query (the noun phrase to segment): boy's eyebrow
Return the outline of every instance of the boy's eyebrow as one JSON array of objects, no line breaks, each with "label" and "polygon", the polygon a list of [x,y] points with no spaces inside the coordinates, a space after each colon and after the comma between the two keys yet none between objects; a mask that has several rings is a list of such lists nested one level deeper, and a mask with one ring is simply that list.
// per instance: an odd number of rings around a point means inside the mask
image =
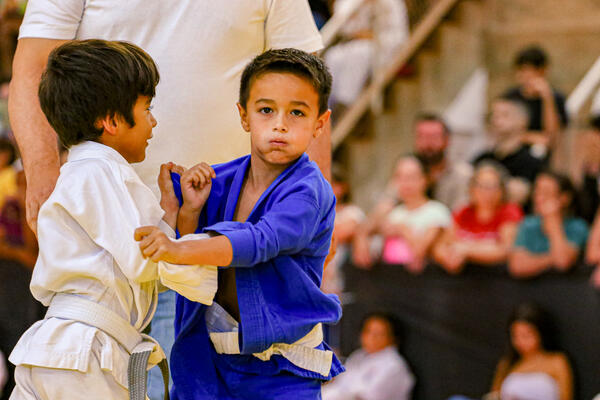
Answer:
[{"label": "boy's eyebrow", "polygon": [[[296,101],[291,101],[291,104],[294,105],[299,106],[303,106],[309,108],[311,107],[306,103],[306,102],[298,100],[294,100]],[[263,98],[257,99],[255,103],[262,103],[260,102],[272,104],[276,102],[275,101],[271,99]]]}]

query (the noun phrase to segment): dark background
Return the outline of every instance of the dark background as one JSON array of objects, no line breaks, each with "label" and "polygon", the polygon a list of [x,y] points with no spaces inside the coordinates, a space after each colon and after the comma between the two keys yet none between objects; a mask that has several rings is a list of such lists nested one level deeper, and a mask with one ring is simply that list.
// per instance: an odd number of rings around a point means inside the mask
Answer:
[{"label": "dark background", "polygon": [[550,313],[555,321],[560,346],[568,355],[574,371],[575,385],[575,399],[588,400],[600,392],[600,292],[593,289],[589,283],[590,268],[582,266],[567,274],[550,273],[535,279],[519,281],[509,277],[504,266],[491,268],[469,266],[461,276],[451,276],[431,264],[422,275],[414,276],[404,271],[403,266],[377,265],[369,272],[345,264],[346,290],[350,295],[346,302],[340,328],[341,351],[346,356],[359,346],[358,337],[360,320],[368,311],[381,310],[393,312],[403,321],[405,339],[399,349],[407,360],[417,380],[413,398],[417,400],[432,400],[445,399],[452,394],[462,394],[479,398],[490,389],[495,368],[507,345],[507,321],[514,306],[521,301],[535,301]]}]

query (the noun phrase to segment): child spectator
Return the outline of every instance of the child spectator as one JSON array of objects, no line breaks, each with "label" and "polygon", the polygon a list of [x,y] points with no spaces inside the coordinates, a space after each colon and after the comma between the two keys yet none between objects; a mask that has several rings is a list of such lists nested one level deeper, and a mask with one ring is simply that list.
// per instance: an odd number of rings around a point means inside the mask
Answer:
[{"label": "child spectator", "polygon": [[325,294],[320,290],[324,262],[329,250],[335,217],[335,199],[330,185],[305,152],[312,140],[323,132],[330,115],[327,105],[332,77],[319,58],[295,49],[269,50],[257,57],[247,66],[242,75],[238,107],[243,129],[250,133],[252,154],[211,168],[203,163],[187,171],[181,178],[183,203],[180,207],[177,228],[183,234],[200,229],[215,235],[209,239],[176,243],[155,227],[142,227],[136,231],[144,255],[155,260],[164,259],[178,263],[201,262],[221,266],[218,292],[210,308],[178,296],[175,343],[171,355],[174,399],[272,399],[276,398],[319,399],[322,383],[343,372],[343,367],[323,339],[322,323],[337,323],[342,313],[337,296]]},{"label": "child spectator", "polygon": [[505,93],[505,97],[523,102],[529,111],[529,124],[528,128],[530,132],[528,139],[532,142],[544,142],[552,146],[561,130],[567,125],[568,120],[565,108],[565,99],[564,95],[552,88],[547,78],[548,57],[545,51],[539,47],[534,45],[524,49],[517,54],[514,62],[516,79],[518,86],[511,88]]},{"label": "child spectator", "polygon": [[527,216],[520,225],[513,249],[509,258],[509,271],[514,277],[523,278],[535,276],[552,269],[562,272],[569,270],[575,264],[586,241],[588,233],[587,224],[582,219],[571,216],[571,208],[575,194],[573,185],[567,177],[551,171],[547,171],[539,174],[535,182],[533,192],[533,205],[535,215]]},{"label": "child spectator", "polygon": [[425,267],[425,260],[428,255],[435,240],[444,228],[451,224],[451,216],[447,207],[441,203],[430,199],[426,196],[427,184],[427,176],[423,165],[419,159],[413,156],[408,156],[403,158],[398,162],[395,177],[399,198],[403,203],[395,207],[384,219],[378,231],[384,236],[384,242],[382,256],[383,262],[390,264],[402,264],[410,273],[421,273]]},{"label": "child spectator", "polygon": [[13,166],[16,159],[16,150],[11,141],[5,138],[0,138],[0,209],[7,198],[15,195],[17,190],[16,175],[16,171]]},{"label": "child spectator", "polygon": [[480,155],[474,161],[475,165],[484,160],[491,160],[497,162],[506,168],[511,176],[507,184],[508,201],[523,205],[528,199],[531,186],[537,174],[543,170],[548,163],[548,150],[545,143],[530,143],[527,139],[527,127],[529,119],[528,112],[524,104],[520,101],[508,98],[499,98],[493,102],[491,108],[490,129],[493,136],[494,144],[491,150]]},{"label": "child spectator", "polygon": [[38,253],[38,247],[36,238],[26,222],[25,207],[25,201],[26,185],[25,176],[23,171],[19,171],[16,176],[17,186],[17,192],[14,196],[7,198],[2,207],[0,213],[0,259],[7,259],[17,261],[29,269],[33,270]]},{"label": "child spectator", "polygon": [[382,312],[375,312],[367,315],[362,321],[360,337],[361,347],[349,356],[345,364],[346,372],[334,379],[331,383],[324,385],[322,393],[324,400],[407,400],[411,398],[411,393],[415,380],[404,358],[399,354],[397,346],[401,345],[400,334],[401,327],[397,318],[390,314]]},{"label": "child spectator", "polygon": [[[133,237],[134,228],[142,224],[160,225],[172,233],[166,221],[175,226],[177,203],[169,203],[170,196],[166,196],[161,203],[167,212],[162,210],[152,191],[139,178],[130,164],[142,161],[156,121],[152,115],[150,103],[159,79],[157,68],[150,56],[138,47],[129,43],[87,40],[67,42],[51,52],[39,88],[39,99],[42,110],[61,141],[70,151],[53,192],[40,209],[37,226],[40,254],[34,269],[30,287],[35,298],[49,308],[44,320],[36,322],[24,333],[9,358],[16,365],[15,376],[16,385],[11,400],[56,399],[116,399],[145,398],[145,375],[147,367],[160,363],[165,368],[164,355],[156,342],[141,333],[151,320],[156,304],[159,276],[167,286],[170,270],[180,277],[187,268],[162,265],[144,259]],[[208,302],[216,289],[216,267],[206,268],[213,278],[206,281],[208,297],[196,300]],[[162,189],[170,181],[167,166],[162,166],[160,179]],[[202,273],[191,267],[195,278]],[[194,281],[186,276],[184,282]]]},{"label": "child spectator", "polygon": [[506,173],[501,166],[486,162],[480,164],[476,169],[471,182],[470,193],[471,200],[470,204],[454,212],[453,217],[453,226],[446,230],[434,248],[434,259],[449,273],[460,273],[467,262],[483,265],[493,265],[506,262],[516,234],[518,224],[523,217],[523,211],[517,206],[504,201]]}]

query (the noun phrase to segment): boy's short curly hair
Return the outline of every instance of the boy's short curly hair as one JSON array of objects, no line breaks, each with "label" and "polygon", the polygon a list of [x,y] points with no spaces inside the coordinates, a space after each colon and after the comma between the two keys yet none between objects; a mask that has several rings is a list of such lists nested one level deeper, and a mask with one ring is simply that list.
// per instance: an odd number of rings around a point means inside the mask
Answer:
[{"label": "boy's short curly hair", "polygon": [[143,50],[137,46],[128,42],[91,39],[71,41],[59,46],[50,53],[47,66],[42,76],[38,92],[41,108],[52,127],[57,133],[62,144],[67,148],[83,141],[97,141],[104,131],[96,126],[98,120],[107,116],[114,117],[122,117],[130,126],[134,126],[133,108],[139,96],[155,97],[155,88],[159,81],[159,72],[152,58]]},{"label": "boy's short curly hair", "polygon": [[318,57],[297,49],[288,48],[284,49],[270,50],[254,58],[246,67],[243,72],[241,79],[239,95],[239,102],[245,109],[249,96],[251,87],[255,79],[264,74],[272,72],[279,73],[289,73],[299,76],[308,80],[317,92],[319,99],[319,115],[328,110],[329,95],[331,91],[332,77],[324,62]]}]

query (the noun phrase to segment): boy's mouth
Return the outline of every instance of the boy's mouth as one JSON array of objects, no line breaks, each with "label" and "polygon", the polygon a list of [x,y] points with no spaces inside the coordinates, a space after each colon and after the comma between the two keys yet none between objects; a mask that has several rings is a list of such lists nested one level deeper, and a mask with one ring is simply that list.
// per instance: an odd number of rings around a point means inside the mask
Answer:
[{"label": "boy's mouth", "polygon": [[278,139],[274,139],[269,142],[271,145],[278,146],[284,146],[288,144],[286,141]]}]

